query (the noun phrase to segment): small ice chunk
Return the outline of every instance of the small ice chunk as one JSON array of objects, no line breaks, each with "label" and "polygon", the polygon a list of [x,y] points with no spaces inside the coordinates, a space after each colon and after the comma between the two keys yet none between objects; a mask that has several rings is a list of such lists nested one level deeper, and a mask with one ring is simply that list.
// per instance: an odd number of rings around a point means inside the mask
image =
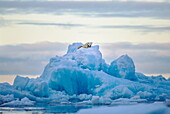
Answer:
[{"label": "small ice chunk", "polygon": [[27,84],[29,80],[29,78],[27,77],[16,76],[15,81],[14,79],[14,84],[15,88],[21,90],[25,89],[25,87]]},{"label": "small ice chunk", "polygon": [[18,98],[17,100],[6,103],[5,103],[0,106],[33,106],[35,102],[30,100],[26,97],[24,97],[24,98],[20,100]]}]

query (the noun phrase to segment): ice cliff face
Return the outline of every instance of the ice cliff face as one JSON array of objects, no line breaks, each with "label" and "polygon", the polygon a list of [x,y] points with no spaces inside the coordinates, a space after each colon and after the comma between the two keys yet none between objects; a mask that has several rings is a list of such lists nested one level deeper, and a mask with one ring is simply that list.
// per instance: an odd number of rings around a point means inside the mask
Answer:
[{"label": "ice cliff face", "polygon": [[11,94],[15,98],[23,99],[25,96],[31,100],[39,102],[48,102],[52,101],[63,102],[84,102],[94,104],[112,104],[114,99],[123,98],[131,99],[133,101],[138,101],[153,100],[164,100],[170,97],[170,82],[164,78],[160,76],[156,77],[148,77],[140,73],[135,72],[135,66],[133,60],[127,55],[123,55],[117,59],[113,61],[110,65],[106,64],[99,49],[99,46],[93,46],[89,48],[84,48],[76,49],[83,44],[81,43],[74,43],[71,45],[69,45],[68,50],[66,54],[62,56],[57,56],[50,59],[50,62],[46,66],[41,76],[35,79],[31,79],[23,77],[17,76],[14,81],[14,85],[13,86],[6,84],[0,84],[0,95],[6,95]]},{"label": "ice cliff face", "polygon": [[135,75],[135,66],[133,60],[127,55],[123,55],[111,63],[110,67],[109,65],[108,73],[111,75],[121,78],[123,78],[131,80],[137,80],[136,76]]}]

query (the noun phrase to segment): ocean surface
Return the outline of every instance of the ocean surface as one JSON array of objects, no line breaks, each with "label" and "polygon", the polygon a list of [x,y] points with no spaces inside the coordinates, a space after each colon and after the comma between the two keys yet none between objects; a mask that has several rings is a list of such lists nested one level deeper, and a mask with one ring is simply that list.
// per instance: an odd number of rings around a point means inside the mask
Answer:
[{"label": "ocean surface", "polygon": [[37,114],[52,113],[58,113],[56,114],[65,113],[76,113],[80,111],[78,110],[84,109],[91,108],[95,106],[85,105],[57,105],[51,106],[53,105],[47,106],[42,106],[45,104],[39,104],[39,106],[35,107],[0,107],[0,114]]},{"label": "ocean surface", "polygon": [[36,107],[0,107],[0,114],[69,114],[67,113],[72,114],[126,114],[124,113],[133,114],[170,114],[170,105],[168,105],[164,102],[155,102],[153,103],[141,103],[133,104],[113,105],[85,105],[67,104],[41,104],[37,104]]}]

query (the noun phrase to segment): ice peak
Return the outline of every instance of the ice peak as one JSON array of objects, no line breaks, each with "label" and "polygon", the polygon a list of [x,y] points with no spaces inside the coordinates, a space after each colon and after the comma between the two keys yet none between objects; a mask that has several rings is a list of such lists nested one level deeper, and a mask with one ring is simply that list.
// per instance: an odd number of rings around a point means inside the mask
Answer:
[{"label": "ice peak", "polygon": [[127,55],[123,55],[119,57],[119,58],[112,62],[108,70],[111,75],[121,78],[123,78],[131,80],[137,80],[136,76],[135,75],[135,66],[133,60],[126,54]]},{"label": "ice peak", "polygon": [[59,56],[51,58],[49,63],[45,68],[43,73],[41,77],[46,78],[48,80],[49,80],[54,69],[57,69],[63,67],[71,67],[84,69],[93,70],[101,70],[102,68],[103,61],[101,52],[99,50],[99,46],[97,45],[92,46],[88,48],[80,48],[78,49],[79,46],[83,46],[83,44],[81,43],[74,43],[68,46],[68,48],[67,54],[63,55],[65,56]]},{"label": "ice peak", "polygon": [[76,51],[78,47],[84,45],[81,43],[74,43],[68,46],[68,50],[67,53],[71,53],[75,51],[75,49]]},{"label": "ice peak", "polygon": [[130,59],[128,60],[132,60],[131,57],[126,54],[121,56],[116,60],[120,59],[119,60],[121,59],[126,60]]}]

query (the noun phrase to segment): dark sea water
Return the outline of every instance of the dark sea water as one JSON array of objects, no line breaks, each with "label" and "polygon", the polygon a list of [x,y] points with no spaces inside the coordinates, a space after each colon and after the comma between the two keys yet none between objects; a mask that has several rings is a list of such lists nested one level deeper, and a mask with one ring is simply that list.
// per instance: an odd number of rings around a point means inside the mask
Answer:
[{"label": "dark sea water", "polygon": [[84,109],[92,108],[92,106],[90,105],[60,105],[50,106],[52,105],[48,106],[44,106],[41,104],[38,105],[40,106],[32,107],[0,107],[0,114],[42,114],[46,113],[50,114],[50,113],[54,114],[53,113],[57,114],[70,113],[77,113],[79,110]]},{"label": "dark sea water", "polygon": [[0,114],[170,114],[170,105],[165,104],[165,102],[157,102],[153,103],[144,103],[130,104],[126,104],[116,105],[118,104],[112,105],[93,105],[67,104],[37,104],[36,106],[32,107],[0,107]]}]

